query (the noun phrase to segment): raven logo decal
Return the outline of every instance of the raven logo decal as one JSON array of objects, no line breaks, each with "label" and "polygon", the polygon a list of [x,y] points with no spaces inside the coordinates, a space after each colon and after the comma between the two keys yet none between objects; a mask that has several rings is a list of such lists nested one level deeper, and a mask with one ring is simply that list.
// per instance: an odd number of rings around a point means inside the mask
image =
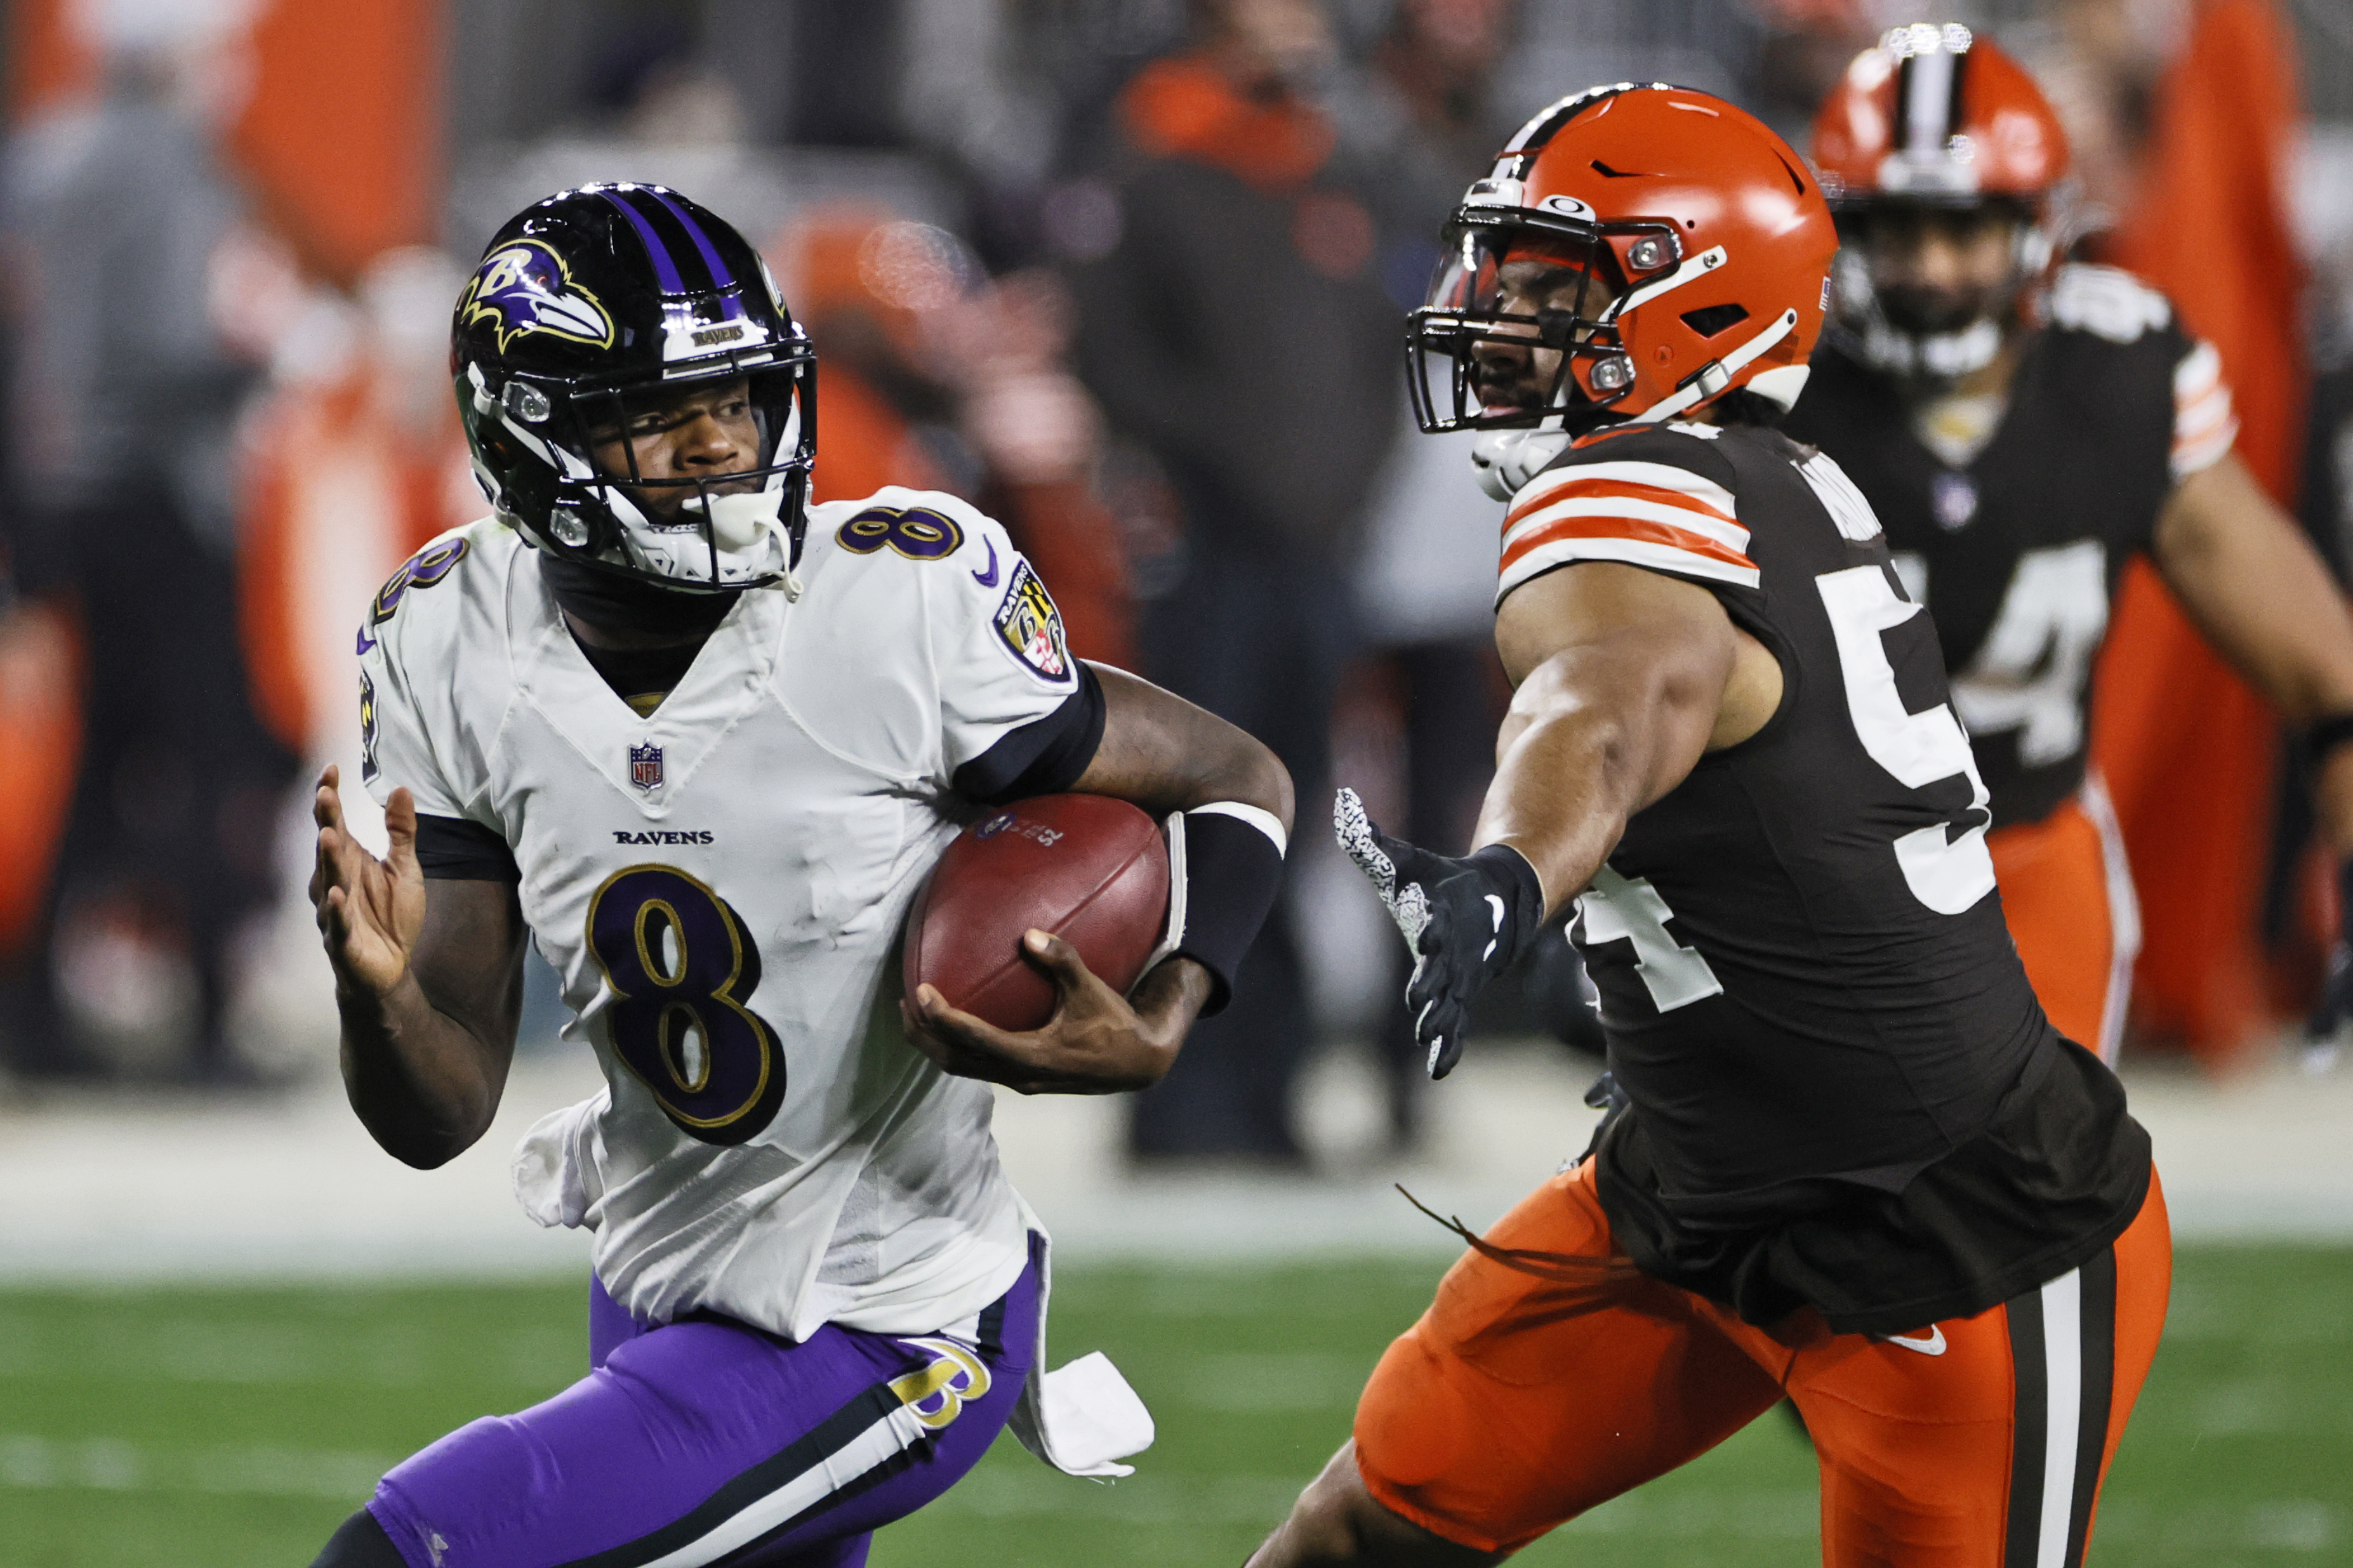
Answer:
[{"label": "raven logo decal", "polygon": [[468,328],[487,318],[495,321],[498,351],[503,353],[516,337],[535,331],[603,347],[611,347],[616,334],[610,315],[593,294],[574,285],[565,263],[551,247],[537,240],[521,239],[501,247],[486,258],[469,286],[460,307],[461,323]]}]

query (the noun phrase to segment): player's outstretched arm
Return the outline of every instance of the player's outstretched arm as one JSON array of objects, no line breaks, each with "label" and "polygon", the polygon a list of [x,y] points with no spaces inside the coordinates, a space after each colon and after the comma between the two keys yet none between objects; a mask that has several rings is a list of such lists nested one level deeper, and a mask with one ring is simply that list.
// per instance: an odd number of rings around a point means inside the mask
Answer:
[{"label": "player's outstretched arm", "polygon": [[1779,664],[1763,646],[1736,627],[1715,595],[1702,587],[1632,566],[1593,561],[1551,573],[1515,591],[1499,608],[1496,643],[1515,693],[1497,740],[1498,770],[1483,802],[1472,847],[1506,844],[1527,858],[1545,888],[1546,916],[1582,891],[1620,837],[1628,818],[1679,784],[1703,754],[1755,735],[1778,708],[1783,689]]},{"label": "player's outstretched arm", "polygon": [[478,1141],[495,1111],[512,1055],[521,1005],[522,925],[514,889],[502,882],[425,879],[415,853],[417,814],[408,790],[395,790],[386,807],[388,856],[379,861],[344,828],[337,768],[329,767],[320,781],[313,805],[319,834],[311,895],[336,981],[343,1074],[352,1107],[382,1147],[419,1169],[438,1166]]},{"label": "player's outstretched arm", "polygon": [[[2305,727],[2353,716],[2353,616],[2314,545],[2232,454],[2181,480],[2160,515],[2151,550],[2162,574],[2209,641],[2277,706],[2291,722]],[[2353,900],[2353,743],[2320,742],[2315,789],[2322,826],[2340,863],[2340,890]],[[2353,943],[2340,933],[2324,992],[2308,1025],[2315,1038],[2332,1037],[2353,1009]]]},{"label": "player's outstretched arm", "polygon": [[1443,1078],[1458,1058],[1472,998],[1534,942],[1548,915],[1584,889],[1623,832],[1627,818],[1678,784],[1704,752],[1744,740],[1763,727],[1781,700],[1781,671],[1771,653],[1734,626],[1719,602],[1704,588],[1630,566],[1598,561],[1555,571],[1514,591],[1498,611],[1498,647],[1516,691],[1498,740],[1498,765],[1468,858],[1440,856],[1379,833],[1349,790],[1337,802],[1335,831],[1381,894],[1417,957],[1406,1000],[1432,1078]]},{"label": "player's outstretched arm", "polygon": [[[2214,647],[2273,701],[2291,723],[2306,727],[2321,720],[2353,713],[2353,615],[2318,553],[2297,524],[2279,509],[2234,454],[2181,480],[2160,515],[2151,544],[2155,563],[2193,621]],[[2323,821],[2339,858],[2353,857],[2353,748],[2339,747],[2326,761],[2317,784]]]},{"label": "player's outstretched arm", "polygon": [[[1056,983],[1058,1009],[1045,1027],[1030,1034],[1009,1034],[950,1005],[928,984],[902,1004],[910,1040],[950,1073],[1003,1083],[1024,1093],[1103,1093],[1145,1088],[1166,1073],[1193,1023],[1223,985],[1212,965],[1229,973],[1263,919],[1281,873],[1281,838],[1291,827],[1294,798],[1288,773],[1267,747],[1240,729],[1127,672],[1096,665],[1105,700],[1104,734],[1073,790],[1128,800],[1158,816],[1208,807],[1221,815],[1195,827],[1187,948],[1161,962],[1124,998],[1088,970],[1071,945],[1041,931],[1029,933],[1027,956]],[[1266,819],[1261,826],[1237,826],[1234,806]]]}]

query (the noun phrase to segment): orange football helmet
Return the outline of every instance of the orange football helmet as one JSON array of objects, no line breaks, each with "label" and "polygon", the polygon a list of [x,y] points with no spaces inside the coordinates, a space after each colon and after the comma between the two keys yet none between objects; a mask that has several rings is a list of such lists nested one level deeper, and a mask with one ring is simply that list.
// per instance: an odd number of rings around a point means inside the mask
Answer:
[{"label": "orange football helmet", "polygon": [[[1409,330],[1409,388],[1422,430],[1538,430],[1565,437],[1604,423],[1669,420],[1744,386],[1786,409],[1801,390],[1827,303],[1827,274],[1839,242],[1824,197],[1802,160],[1763,123],[1723,100],[1690,89],[1623,83],[1567,97],[1529,120],[1502,153],[1491,174],[1472,185],[1443,237],[1447,253]],[[1530,304],[1526,277],[1540,269],[1555,279],[1540,290],[1554,302]]]},{"label": "orange football helmet", "polygon": [[2004,285],[1973,302],[1925,307],[1875,283],[1862,246],[1850,245],[1836,270],[1834,326],[1841,347],[1887,373],[1930,383],[1950,382],[1992,361],[2032,283],[2047,270],[2054,255],[2057,198],[2069,169],[2069,148],[2060,121],[2030,75],[1995,45],[1958,25],[1922,23],[1891,28],[1877,46],[1857,57],[1818,113],[1813,138],[1814,158],[1826,195],[1850,241],[1877,216],[1926,208],[1954,215],[1998,209],[2015,219],[2011,269]]},{"label": "orange football helmet", "polygon": [[2069,148],[2060,121],[2030,75],[1995,45],[1961,26],[1921,23],[1890,29],[1876,47],[1858,56],[1818,112],[1812,151],[1826,195],[1837,209],[1884,198],[1970,205],[1989,196],[2010,197],[2040,212],[2069,167]]}]

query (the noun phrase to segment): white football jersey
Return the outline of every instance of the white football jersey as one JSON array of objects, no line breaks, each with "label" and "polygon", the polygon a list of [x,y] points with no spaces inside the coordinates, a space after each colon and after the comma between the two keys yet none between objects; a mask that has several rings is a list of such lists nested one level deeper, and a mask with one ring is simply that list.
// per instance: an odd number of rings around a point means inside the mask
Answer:
[{"label": "white football jersey", "polygon": [[913,894],[956,829],[951,776],[1009,731],[1050,714],[1078,689],[1053,602],[1000,526],[950,495],[888,488],[865,501],[813,508],[796,603],[776,587],[745,592],[652,716],[640,718],[580,654],[541,577],[539,553],[490,519],[438,539],[385,584],[361,630],[366,784],[380,801],[405,784],[423,814],[467,819],[500,833],[519,864],[521,910],[575,1016],[565,1033],[598,1052],[607,1089],[533,1126],[516,1156],[517,1194],[538,1222],[592,1227],[596,1274],[617,1303],[644,1321],[706,1308],[798,1341],[827,1321],[886,1334],[929,1331],[987,1306],[1025,1267],[1025,1208],[998,1167],[987,1086],[944,1075],[903,1039],[897,938]]}]

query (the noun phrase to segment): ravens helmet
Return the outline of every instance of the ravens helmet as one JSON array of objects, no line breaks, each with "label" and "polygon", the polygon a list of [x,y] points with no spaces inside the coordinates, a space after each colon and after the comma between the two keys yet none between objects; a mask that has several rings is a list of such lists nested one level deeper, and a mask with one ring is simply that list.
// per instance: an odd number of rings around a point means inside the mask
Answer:
[{"label": "ravens helmet", "polygon": [[[756,251],[733,227],[683,195],[658,184],[590,184],[550,196],[518,214],[492,239],[457,303],[452,328],[452,375],[476,478],[498,515],[543,551],[603,571],[695,593],[733,590],[781,582],[789,589],[803,535],[815,445],[815,353]],[[641,475],[628,431],[680,393],[742,378],[760,446],[750,469],[685,479]]]}]

